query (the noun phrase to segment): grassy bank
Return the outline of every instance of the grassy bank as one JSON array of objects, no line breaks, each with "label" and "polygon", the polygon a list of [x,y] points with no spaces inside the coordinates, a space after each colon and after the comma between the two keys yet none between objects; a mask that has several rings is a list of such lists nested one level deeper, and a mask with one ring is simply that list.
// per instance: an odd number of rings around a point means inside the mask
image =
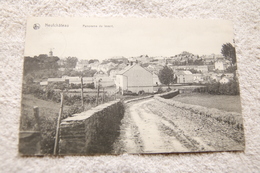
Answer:
[{"label": "grassy bank", "polygon": [[181,94],[180,94],[173,98],[173,100],[189,104],[202,106],[210,108],[214,108],[230,112],[234,112],[241,113],[241,108],[240,97],[239,95],[235,96],[225,95],[215,95],[196,93],[183,94],[185,93]]},{"label": "grassy bank", "polygon": [[[33,107],[38,105],[39,109],[40,125],[41,139],[40,143],[41,147],[41,151],[39,151],[39,153],[46,154],[50,154],[53,152],[54,142],[55,130],[57,122],[58,115],[60,107],[60,104],[55,102],[42,100],[40,99],[35,98],[33,95],[29,95],[23,94],[22,101],[21,113],[20,126],[20,131],[33,131],[37,130],[37,127],[35,118],[33,114]],[[69,108],[68,106],[64,106],[64,112],[66,112]],[[23,145],[23,142],[18,145]]]}]

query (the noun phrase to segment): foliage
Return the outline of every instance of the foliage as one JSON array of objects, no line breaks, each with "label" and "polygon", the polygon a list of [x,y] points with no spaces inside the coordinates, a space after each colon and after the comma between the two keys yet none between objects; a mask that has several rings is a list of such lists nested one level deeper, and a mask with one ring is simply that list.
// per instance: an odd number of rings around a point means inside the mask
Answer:
[{"label": "foliage", "polygon": [[40,123],[41,135],[42,138],[41,143],[41,153],[44,154],[52,154],[54,150],[55,137],[56,129],[58,114],[57,112],[56,116],[40,116],[40,120],[41,124]]},{"label": "foliage", "polygon": [[193,74],[200,73],[202,72],[195,69],[189,69],[189,71]]},{"label": "foliage", "polygon": [[78,61],[79,60],[75,57],[70,57],[70,56],[66,58],[65,63],[65,68],[75,68]]},{"label": "foliage", "polygon": [[94,75],[97,71],[98,70],[94,70],[90,69],[92,70],[85,70],[82,72],[82,76],[85,77],[93,77]]},{"label": "foliage", "polygon": [[169,86],[173,81],[173,77],[174,73],[173,75],[173,70],[170,68],[166,66],[164,66],[163,69],[162,68],[159,72],[159,75],[158,76],[161,83]]},{"label": "foliage", "polygon": [[148,67],[149,65],[149,63],[144,63],[140,65],[143,67]]},{"label": "foliage", "polygon": [[65,69],[65,71],[61,74],[64,75],[74,77],[78,76],[89,77],[93,77],[93,75],[98,71],[94,70],[85,70],[81,72],[80,71],[76,71],[72,69]]},{"label": "foliage", "polygon": [[160,86],[157,91],[158,92],[155,92],[159,94],[164,92],[162,87]]},{"label": "foliage", "polygon": [[236,62],[236,56],[235,47],[232,47],[234,46],[230,43],[225,43],[227,44],[223,44],[222,47],[221,52],[224,57],[229,60],[231,60],[232,64],[234,65]]},{"label": "foliage", "polygon": [[230,66],[224,71],[227,73],[235,73],[237,69],[237,66],[235,64],[234,66]]},{"label": "foliage", "polygon": [[239,93],[239,85],[237,81],[233,80],[231,80],[231,81],[225,84],[222,84],[218,82],[211,83],[207,84],[207,89],[208,93],[213,94],[230,95],[238,95]]},{"label": "foliage", "polygon": [[[81,84],[74,84],[72,83],[70,84],[68,89],[80,89],[81,88]],[[83,88],[87,88],[94,89],[95,87],[93,82],[91,83],[86,83],[88,84],[84,83],[83,85]]]},{"label": "foliage", "polygon": [[99,61],[98,59],[90,59],[89,62],[89,64],[96,62],[100,62]]},{"label": "foliage", "polygon": [[[33,84],[34,85],[23,85],[23,94],[31,94],[35,96],[36,98],[44,100],[49,100],[58,103],[60,103],[61,99],[60,92],[53,89],[53,85],[52,87],[43,88],[37,85]],[[69,96],[65,91],[64,96],[64,104],[70,106],[79,103],[81,103],[81,96],[79,95],[73,95]],[[91,104],[95,103],[95,96],[88,96],[88,95],[84,97],[84,103],[88,103]]]},{"label": "foliage", "polygon": [[24,58],[24,75],[29,74],[27,73],[32,73],[39,70],[48,69],[58,69],[58,65],[57,60],[58,62],[59,58],[55,56],[52,56],[50,57],[44,54],[42,54],[38,56],[30,57],[28,56]]}]

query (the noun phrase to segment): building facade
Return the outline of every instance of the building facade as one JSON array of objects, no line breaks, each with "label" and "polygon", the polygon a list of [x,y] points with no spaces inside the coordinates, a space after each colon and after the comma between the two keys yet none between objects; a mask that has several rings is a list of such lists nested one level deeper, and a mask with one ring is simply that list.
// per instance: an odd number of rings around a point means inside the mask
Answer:
[{"label": "building facade", "polygon": [[144,93],[142,92],[148,93],[152,93],[153,91],[153,74],[142,67],[138,64],[133,64],[135,65],[130,65],[128,66],[117,74],[116,77],[116,86],[119,91],[123,94],[125,92],[130,91],[134,93]]}]

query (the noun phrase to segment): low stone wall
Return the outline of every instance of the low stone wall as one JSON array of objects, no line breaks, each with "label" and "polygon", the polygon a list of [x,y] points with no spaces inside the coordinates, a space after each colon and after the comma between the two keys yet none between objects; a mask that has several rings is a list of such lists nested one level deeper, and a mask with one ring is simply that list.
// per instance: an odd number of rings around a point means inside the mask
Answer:
[{"label": "low stone wall", "polygon": [[165,99],[169,99],[174,97],[179,94],[179,90],[174,90],[169,92],[156,95],[157,97],[161,97]]},{"label": "low stone wall", "polygon": [[76,114],[71,117],[62,120],[60,130],[59,153],[61,155],[67,154],[71,155],[74,154],[78,155],[85,154],[106,154],[110,153],[113,148],[113,144],[115,140],[118,136],[120,132],[119,131],[121,120],[124,114],[124,108],[123,103],[119,100],[109,102],[98,106],[80,114]]}]

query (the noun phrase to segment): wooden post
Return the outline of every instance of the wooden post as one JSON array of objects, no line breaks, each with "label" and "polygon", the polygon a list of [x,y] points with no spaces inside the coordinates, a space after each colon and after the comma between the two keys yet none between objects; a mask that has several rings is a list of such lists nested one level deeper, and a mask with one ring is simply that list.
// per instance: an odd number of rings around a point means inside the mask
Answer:
[{"label": "wooden post", "polygon": [[104,102],[104,96],[105,94],[104,89],[103,87],[103,91],[102,100],[102,105]]},{"label": "wooden post", "polygon": [[83,112],[84,110],[84,103],[83,90],[83,77],[81,77],[81,101]]},{"label": "wooden post", "polygon": [[39,110],[38,106],[34,106],[33,109],[34,115],[36,122],[37,126],[37,130],[40,131],[40,125],[39,121],[40,123],[39,116]]},{"label": "wooden post", "polygon": [[99,100],[98,102],[99,96],[99,81],[98,83],[97,90],[98,88],[97,93],[96,104],[98,107],[99,103]]},{"label": "wooden post", "polygon": [[60,126],[61,118],[63,111],[63,102],[64,96],[62,91],[61,96],[61,101],[59,114],[57,122],[56,131],[55,143],[54,148],[54,153],[52,154],[57,155],[57,148],[59,140],[59,136]]},{"label": "wooden post", "polygon": [[45,95],[47,101],[48,99],[48,85],[46,85],[45,90]]}]

